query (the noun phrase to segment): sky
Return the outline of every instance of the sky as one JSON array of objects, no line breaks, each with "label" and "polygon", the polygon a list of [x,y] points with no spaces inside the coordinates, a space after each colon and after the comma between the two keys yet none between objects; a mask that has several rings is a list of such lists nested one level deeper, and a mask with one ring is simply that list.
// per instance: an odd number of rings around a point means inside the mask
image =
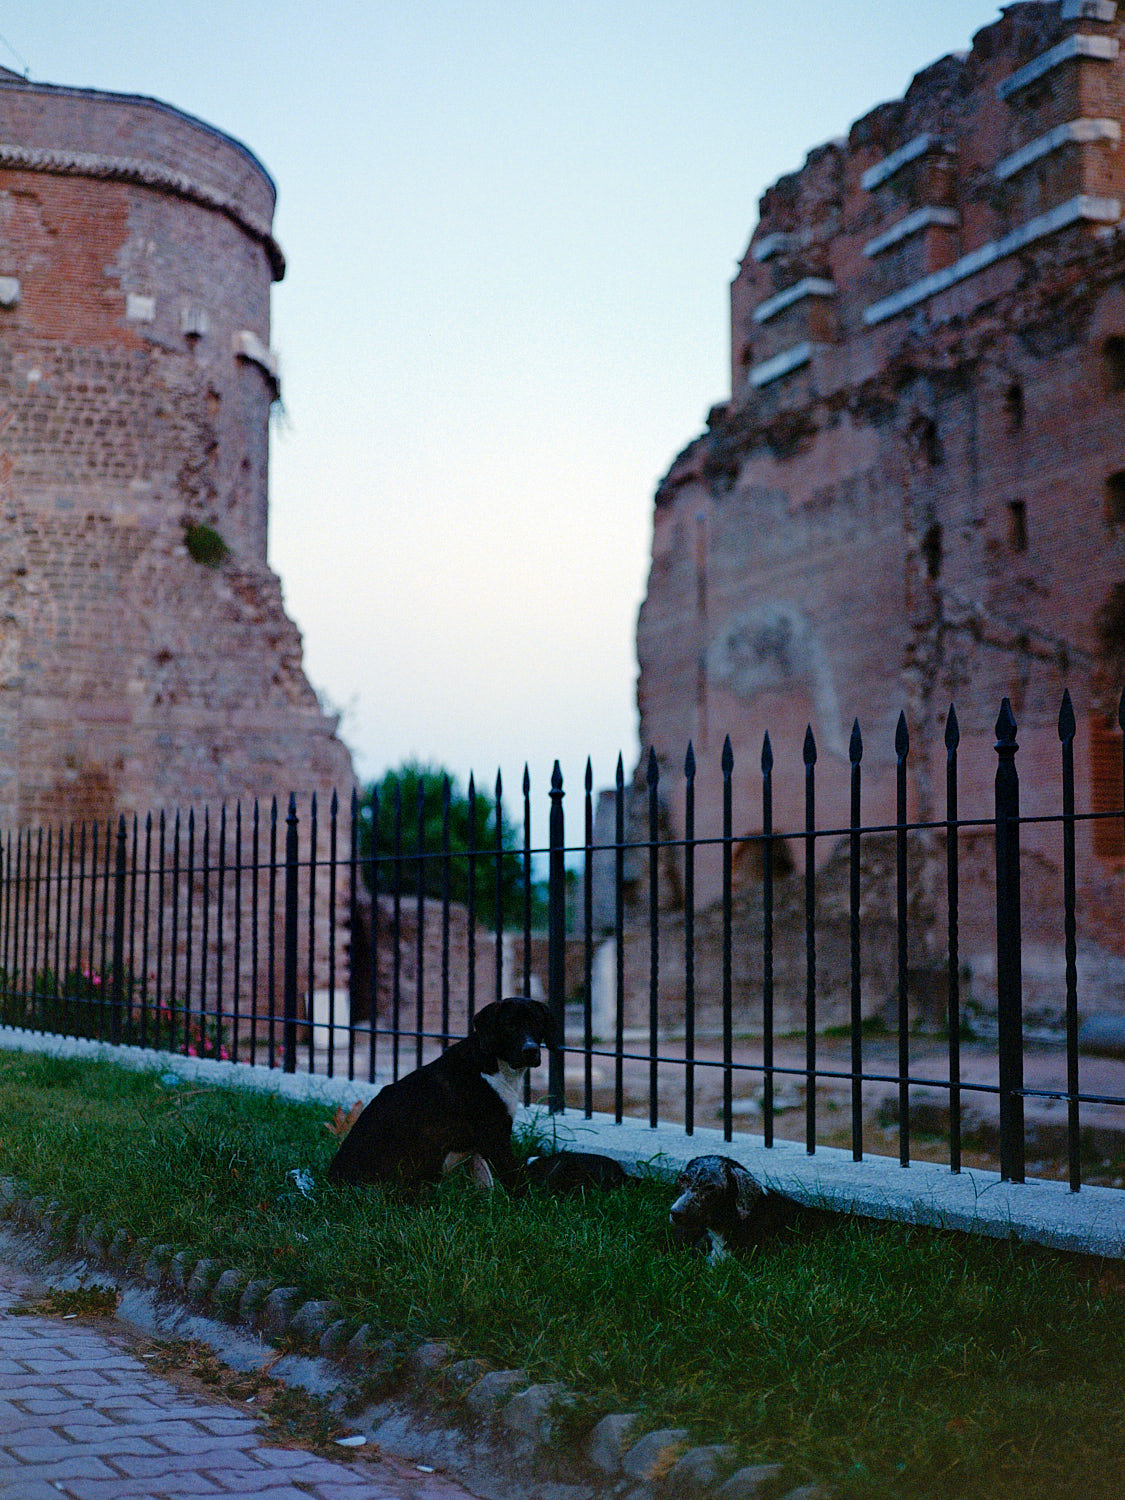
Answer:
[{"label": "sky", "polygon": [[729,395],[729,284],[754,228],[761,191],[879,102],[900,96],[915,72],[969,41],[1000,12],[984,0],[268,0],[0,0],[0,63],[41,81],[156,96],[244,141],[278,186],[275,229],[289,266],[273,293],[272,343],[282,362],[282,403],[271,437],[270,560],[304,639],[306,672],[325,703],[342,713],[341,731],[364,781],[413,758],[492,788],[499,767],[510,812],[527,764],[535,796],[546,792],[556,757],[577,803],[588,756],[596,786],[611,786],[619,753],[628,776],[637,760],[635,621],[646,586],[654,489],[676,454],[702,430],[709,408]]}]

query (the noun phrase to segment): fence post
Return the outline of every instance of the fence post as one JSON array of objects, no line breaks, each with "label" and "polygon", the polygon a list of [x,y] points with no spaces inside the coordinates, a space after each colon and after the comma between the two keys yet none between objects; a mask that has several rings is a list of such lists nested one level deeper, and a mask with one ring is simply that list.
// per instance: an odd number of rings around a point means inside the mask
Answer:
[{"label": "fence post", "polygon": [[126,907],[126,832],[124,815],[119,815],[115,853],[113,928],[111,1033],[113,1044],[120,1044],[125,987],[124,980],[124,942]]},{"label": "fence post", "polygon": [[293,1074],[296,1070],[297,1049],[298,943],[298,822],[295,795],[291,791],[288,808],[285,861],[283,973],[283,1070]]},{"label": "fence post", "polygon": [[561,1046],[564,1042],[566,906],[566,887],[563,797],[563,782],[560,764],[555,761],[551,780],[549,828],[548,931],[548,1005],[555,1024],[560,1042],[560,1049],[548,1053],[548,1107],[551,1113],[561,1113],[564,1108],[564,1059]]},{"label": "fence post", "polygon": [[995,785],[997,980],[1001,1179],[1022,1183],[1025,1170],[1024,1139],[1022,996],[1019,840],[1019,782],[1015,763],[1017,726],[1008,699],[1004,697],[996,726],[998,762]]}]

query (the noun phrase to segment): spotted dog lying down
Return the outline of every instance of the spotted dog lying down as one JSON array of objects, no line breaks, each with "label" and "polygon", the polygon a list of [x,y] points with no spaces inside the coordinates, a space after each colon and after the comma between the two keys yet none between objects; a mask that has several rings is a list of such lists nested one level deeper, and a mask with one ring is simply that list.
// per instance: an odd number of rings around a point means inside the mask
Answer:
[{"label": "spotted dog lying down", "polygon": [[328,1167],[328,1178],[347,1183],[393,1182],[408,1188],[436,1182],[446,1172],[468,1160],[475,1181],[488,1187],[495,1177],[508,1187],[519,1184],[520,1169],[511,1147],[512,1122],[523,1097],[523,1085],[528,1070],[541,1064],[541,1047],[554,1048],[559,1045],[555,1023],[545,1004],[525,998],[505,998],[483,1007],[474,1017],[471,1035],[453,1044],[435,1060],[381,1089],[361,1113]]},{"label": "spotted dog lying down", "polygon": [[688,1162],[676,1181],[678,1194],[669,1211],[670,1224],[680,1237],[694,1247],[707,1250],[713,1262],[732,1252],[748,1252],[783,1230],[827,1223],[832,1217],[827,1211],[815,1209],[771,1188],[763,1187],[743,1165],[723,1155],[703,1155]]}]

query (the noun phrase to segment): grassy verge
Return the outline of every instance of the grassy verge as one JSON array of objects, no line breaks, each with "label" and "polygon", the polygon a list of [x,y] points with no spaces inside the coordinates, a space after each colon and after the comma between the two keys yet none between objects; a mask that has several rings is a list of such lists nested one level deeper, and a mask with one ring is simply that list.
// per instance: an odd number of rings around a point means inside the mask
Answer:
[{"label": "grassy verge", "polygon": [[[235,1090],[161,1085],[158,1076],[97,1064],[0,1052],[0,1172],[59,1205],[63,1228],[85,1214],[340,1303],[356,1324],[451,1341],[463,1352],[571,1384],[600,1411],[639,1410],[651,1425],[686,1425],[700,1442],[734,1442],[743,1462],[782,1462],[794,1477],[825,1480],[843,1497],[975,1500],[1119,1497],[1125,1490],[1125,1274],[1114,1265],[902,1226],[843,1221],[815,1237],[784,1240],[749,1262],[711,1265],[673,1250],[665,1226],[669,1190],[654,1181],[580,1202],[481,1194],[454,1178],[413,1207],[373,1190],[329,1188],[322,1175],[336,1143],[325,1128],[329,1110]],[[317,1184],[306,1198],[289,1173],[304,1166]]]}]

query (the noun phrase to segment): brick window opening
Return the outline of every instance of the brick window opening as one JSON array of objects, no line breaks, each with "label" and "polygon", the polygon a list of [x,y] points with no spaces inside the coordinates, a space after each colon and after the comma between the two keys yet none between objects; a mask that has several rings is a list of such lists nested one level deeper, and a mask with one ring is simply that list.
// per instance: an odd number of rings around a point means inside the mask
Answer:
[{"label": "brick window opening", "polygon": [[921,550],[926,569],[927,576],[935,581],[940,575],[942,563],[942,528],[940,523],[933,523],[927,529],[922,539]]},{"label": "brick window opening", "polygon": [[1107,522],[1117,525],[1125,524],[1125,469],[1109,475],[1105,483],[1105,513]]},{"label": "brick window opening", "polygon": [[1026,553],[1028,546],[1026,502],[1022,500],[1012,500],[1008,506],[1008,537],[1011,550],[1016,553]]},{"label": "brick window opening", "polygon": [[1104,382],[1107,393],[1111,393],[1125,391],[1125,336],[1113,335],[1105,340],[1102,347]]},{"label": "brick window opening", "polygon": [[1125,858],[1125,826],[1121,817],[1122,801],[1122,735],[1116,724],[1104,716],[1093,715],[1090,724],[1091,811],[1098,815],[1092,823],[1094,853],[1099,858],[1117,860]]},{"label": "brick window opening", "polygon": [[1007,429],[1009,433],[1019,432],[1023,428],[1025,412],[1023,387],[1017,382],[1009,386],[1004,396],[1004,410]]}]

